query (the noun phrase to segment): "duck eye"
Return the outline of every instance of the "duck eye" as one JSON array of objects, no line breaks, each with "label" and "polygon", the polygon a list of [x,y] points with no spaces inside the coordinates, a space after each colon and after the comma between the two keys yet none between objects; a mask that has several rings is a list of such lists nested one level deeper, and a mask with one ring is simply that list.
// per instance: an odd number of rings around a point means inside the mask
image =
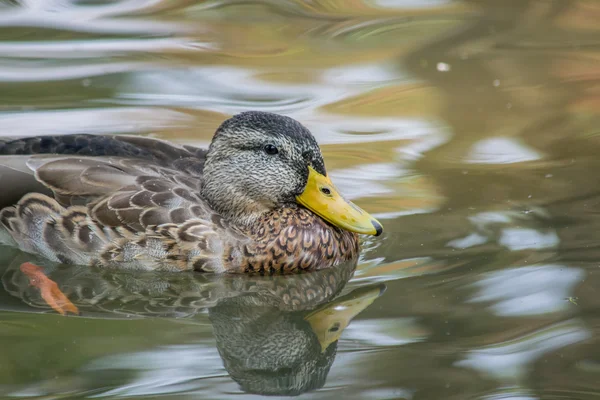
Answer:
[{"label": "duck eye", "polygon": [[278,154],[278,149],[275,145],[269,144],[268,144],[264,146],[264,150],[267,154],[272,155]]}]

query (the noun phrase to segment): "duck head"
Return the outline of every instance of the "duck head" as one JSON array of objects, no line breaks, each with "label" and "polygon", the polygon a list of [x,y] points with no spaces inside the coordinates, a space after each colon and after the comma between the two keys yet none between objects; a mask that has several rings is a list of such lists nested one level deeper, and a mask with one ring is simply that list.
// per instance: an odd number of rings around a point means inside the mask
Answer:
[{"label": "duck head", "polygon": [[291,204],[297,204],[310,210],[333,225],[356,233],[378,235],[382,233],[382,225],[365,211],[344,198],[335,187],[328,176],[319,146],[310,131],[294,119],[276,114],[264,112],[245,112],[228,119],[218,128],[210,145],[203,173],[202,194],[216,211],[238,224],[250,224],[271,210]]}]

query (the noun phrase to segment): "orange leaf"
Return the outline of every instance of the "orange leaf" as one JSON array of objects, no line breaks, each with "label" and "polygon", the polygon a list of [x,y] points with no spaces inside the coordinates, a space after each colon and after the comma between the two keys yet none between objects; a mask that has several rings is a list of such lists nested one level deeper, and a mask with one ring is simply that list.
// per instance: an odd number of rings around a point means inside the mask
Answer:
[{"label": "orange leaf", "polygon": [[68,312],[79,314],[78,308],[69,300],[59,288],[57,284],[46,276],[41,267],[28,262],[27,262],[20,265],[20,270],[29,277],[30,285],[39,289],[41,295],[45,302],[62,315],[64,315]]}]

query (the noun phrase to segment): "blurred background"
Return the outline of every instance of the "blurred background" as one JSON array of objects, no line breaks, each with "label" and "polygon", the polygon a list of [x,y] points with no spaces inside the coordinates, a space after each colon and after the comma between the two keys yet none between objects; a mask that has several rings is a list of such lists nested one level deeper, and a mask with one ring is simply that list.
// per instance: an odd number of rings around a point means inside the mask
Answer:
[{"label": "blurred background", "polygon": [[[69,295],[81,297],[82,316],[66,318],[51,312],[17,272],[24,255],[0,246],[1,295],[0,302],[0,396],[30,398],[142,397],[223,399],[276,394],[321,399],[587,399],[600,397],[600,296],[600,249],[597,242],[600,229],[600,2],[593,0],[0,0],[0,137],[74,133],[150,135],[182,143],[206,146],[220,123],[232,114],[248,110],[270,111],[294,117],[310,128],[321,145],[330,175],[343,193],[380,219],[386,230],[382,237],[365,240],[361,259],[352,280],[334,290],[347,298],[325,298],[300,310],[282,309],[276,301],[260,305],[280,319],[267,326],[321,343],[285,366],[240,365],[246,356],[232,354],[265,329],[265,313],[239,325],[240,336],[223,337],[230,321],[247,321],[236,313],[249,304],[247,283],[195,277],[158,279],[106,273],[92,276],[78,269],[57,266],[52,276]],[[332,323],[343,332],[331,340],[323,338],[313,317],[317,310],[352,309]],[[183,292],[195,294],[181,309]]]}]

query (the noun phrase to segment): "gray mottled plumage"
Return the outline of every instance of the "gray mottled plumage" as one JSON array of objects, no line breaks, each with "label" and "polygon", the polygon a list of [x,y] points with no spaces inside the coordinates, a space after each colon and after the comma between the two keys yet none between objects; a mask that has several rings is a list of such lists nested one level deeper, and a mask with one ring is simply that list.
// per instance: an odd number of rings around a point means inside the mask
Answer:
[{"label": "gray mottled plumage", "polygon": [[[269,113],[250,112],[240,114],[224,122],[217,131],[208,151],[190,146],[177,146],[163,141],[140,137],[80,135],[33,137],[0,141],[0,187],[13,189],[0,196],[0,241],[43,256],[55,262],[148,270],[184,270],[270,273],[324,268],[355,258],[358,253],[357,235],[330,225],[293,201],[306,185],[309,166],[325,175],[325,168],[318,145],[309,131],[293,119]],[[268,143],[280,149],[277,155],[267,154],[264,149]]]}]

